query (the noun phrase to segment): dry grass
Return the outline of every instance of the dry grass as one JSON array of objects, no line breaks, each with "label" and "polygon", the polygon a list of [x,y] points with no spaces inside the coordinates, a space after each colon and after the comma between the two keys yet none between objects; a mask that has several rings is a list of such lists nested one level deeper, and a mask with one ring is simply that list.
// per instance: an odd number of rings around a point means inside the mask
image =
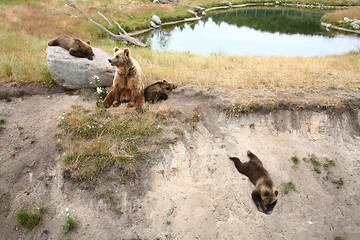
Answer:
[{"label": "dry grass", "polygon": [[[360,80],[358,74],[358,69],[360,65],[359,54],[315,58],[251,57],[228,57],[216,55],[208,56],[193,55],[186,53],[177,53],[155,52],[148,49],[139,49],[131,48],[132,54],[139,62],[149,82],[165,79],[181,85],[192,85],[210,87],[224,87],[240,89],[249,89],[311,91],[325,91],[336,89],[358,91],[360,87]],[[111,56],[113,47],[120,44],[107,39],[109,37],[92,24],[88,22],[73,9],[66,6],[64,1],[55,0],[43,1],[20,1],[0,3],[0,21],[5,24],[0,27],[0,82],[28,82],[45,85],[50,85],[52,81],[46,66],[45,51],[49,39],[61,34],[65,34],[91,41],[93,46],[105,49]],[[178,9],[171,5],[154,4],[149,1],[109,0],[108,1],[76,2],[79,6],[89,13],[96,20],[106,25],[104,20],[95,11],[100,10],[110,18],[128,22],[128,28],[137,28],[141,22],[155,12],[167,12],[168,15],[179,14],[183,9]],[[204,3],[220,2],[215,0],[207,1],[185,1],[183,2]],[[81,17],[79,20],[63,13],[66,11]]]},{"label": "dry grass", "polygon": [[343,10],[339,10],[333,11],[325,15],[323,18],[324,21],[335,24],[336,23],[344,19],[344,17],[348,17],[350,19],[360,19],[360,7],[355,7],[351,8]]},{"label": "dry grass", "polygon": [[169,53],[153,52],[146,49],[134,51],[133,55],[140,63],[147,78],[151,81],[166,79],[177,84],[202,86],[209,87],[224,87],[240,89],[288,90],[305,91],[326,91],[336,89],[349,90],[360,91],[360,79],[358,73],[358,69],[360,65],[360,59],[358,54],[338,56],[305,58],[297,57],[293,58],[275,57],[242,57],[208,56],[193,55],[186,53]]}]

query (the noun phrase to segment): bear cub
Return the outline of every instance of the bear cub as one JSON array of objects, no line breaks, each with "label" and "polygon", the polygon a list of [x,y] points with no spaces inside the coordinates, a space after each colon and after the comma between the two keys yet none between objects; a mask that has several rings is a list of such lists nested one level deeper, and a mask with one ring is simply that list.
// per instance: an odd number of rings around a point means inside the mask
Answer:
[{"label": "bear cub", "polygon": [[88,58],[89,60],[93,60],[93,58],[94,54],[89,41],[86,43],[83,41],[79,39],[70,37],[65,35],[63,35],[55,38],[48,42],[48,46],[59,46],[69,51],[69,54],[76,57],[83,58]]},{"label": "bear cub", "polygon": [[236,157],[229,157],[234,163],[238,171],[243,174],[246,175],[255,186],[255,188],[252,193],[252,198],[259,211],[260,211],[266,214],[270,214],[277,202],[278,191],[274,188],[274,184],[269,174],[265,168],[264,168],[262,163],[255,154],[247,150],[247,154],[250,159],[250,161],[243,163]]},{"label": "bear cub", "polygon": [[178,87],[174,84],[170,83],[165,80],[161,81],[163,82],[160,81],[150,85],[145,88],[145,102],[153,102],[151,103],[157,102],[163,100],[167,100],[168,98],[168,92],[169,94],[172,90],[177,88]]}]

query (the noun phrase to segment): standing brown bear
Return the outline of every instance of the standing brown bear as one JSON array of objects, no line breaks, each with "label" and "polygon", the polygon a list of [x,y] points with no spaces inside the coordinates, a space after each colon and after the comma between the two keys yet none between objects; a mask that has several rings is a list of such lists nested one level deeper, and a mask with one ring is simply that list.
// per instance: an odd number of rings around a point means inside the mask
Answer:
[{"label": "standing brown bear", "polygon": [[128,107],[134,107],[137,109],[141,108],[145,101],[144,92],[146,84],[145,76],[141,70],[140,66],[137,61],[130,56],[130,50],[126,48],[122,51],[115,47],[114,49],[115,53],[112,59],[108,59],[112,66],[116,66],[116,73],[113,82],[113,88],[106,97],[103,102],[104,106],[107,108],[112,105],[115,107],[119,106],[121,102],[125,102],[129,101]]},{"label": "standing brown bear", "polygon": [[48,42],[48,46],[59,46],[63,48],[68,50],[70,55],[77,57],[84,58],[88,58],[89,60],[93,60],[94,53],[93,52],[89,41],[86,43],[83,41],[79,39],[70,37],[65,35],[64,35],[56,37]]}]

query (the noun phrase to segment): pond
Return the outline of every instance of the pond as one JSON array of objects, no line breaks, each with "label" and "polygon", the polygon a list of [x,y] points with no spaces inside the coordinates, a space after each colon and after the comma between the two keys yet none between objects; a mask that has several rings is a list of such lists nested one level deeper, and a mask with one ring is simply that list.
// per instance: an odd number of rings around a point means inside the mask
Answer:
[{"label": "pond", "polygon": [[306,57],[315,56],[322,56],[342,54],[360,50],[360,37],[355,34],[344,34],[339,32],[333,31],[328,32],[320,23],[320,19],[327,11],[302,9],[270,8],[247,8],[214,13],[209,13],[203,18],[195,22],[163,27],[152,31],[140,36],[139,39],[147,44],[154,50],[161,51],[183,51],[192,53],[205,55],[218,54],[230,56],[283,56],[287,57],[300,56]]}]

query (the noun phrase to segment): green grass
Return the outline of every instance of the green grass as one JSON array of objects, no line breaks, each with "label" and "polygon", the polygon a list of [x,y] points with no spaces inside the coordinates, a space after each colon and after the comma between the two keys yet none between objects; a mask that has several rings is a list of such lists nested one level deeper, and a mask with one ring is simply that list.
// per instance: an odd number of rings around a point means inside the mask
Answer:
[{"label": "green grass", "polygon": [[296,187],[293,181],[291,180],[288,182],[284,183],[284,193],[287,194],[291,191],[297,192],[296,191]]},{"label": "green grass", "polygon": [[321,174],[321,172],[320,168],[315,167],[314,170],[316,173]]},{"label": "green grass", "polygon": [[36,213],[30,213],[24,210],[20,210],[15,216],[18,223],[19,224],[29,230],[31,230],[40,224],[41,220],[41,215]]},{"label": "green grass", "polygon": [[68,216],[67,216],[65,220],[65,224],[63,226],[62,224],[62,228],[65,234],[66,233],[67,233],[76,229],[78,225],[76,221],[72,217]]},{"label": "green grass", "polygon": [[290,159],[292,159],[293,163],[297,165],[299,162],[299,158],[296,156],[294,156]]},{"label": "green grass", "polygon": [[3,131],[4,127],[2,126],[6,123],[5,119],[0,119],[0,133]]},{"label": "green grass", "polygon": [[296,169],[298,168],[299,160],[300,159],[296,156],[293,156],[291,159],[293,163],[294,163],[293,168]]},{"label": "green grass", "polygon": [[320,166],[321,165],[318,158],[313,154],[312,154],[309,159],[310,163],[311,163],[315,166]]},{"label": "green grass", "polygon": [[339,188],[343,186],[344,184],[344,180],[341,176],[337,182],[336,181],[337,185],[337,188]]}]

